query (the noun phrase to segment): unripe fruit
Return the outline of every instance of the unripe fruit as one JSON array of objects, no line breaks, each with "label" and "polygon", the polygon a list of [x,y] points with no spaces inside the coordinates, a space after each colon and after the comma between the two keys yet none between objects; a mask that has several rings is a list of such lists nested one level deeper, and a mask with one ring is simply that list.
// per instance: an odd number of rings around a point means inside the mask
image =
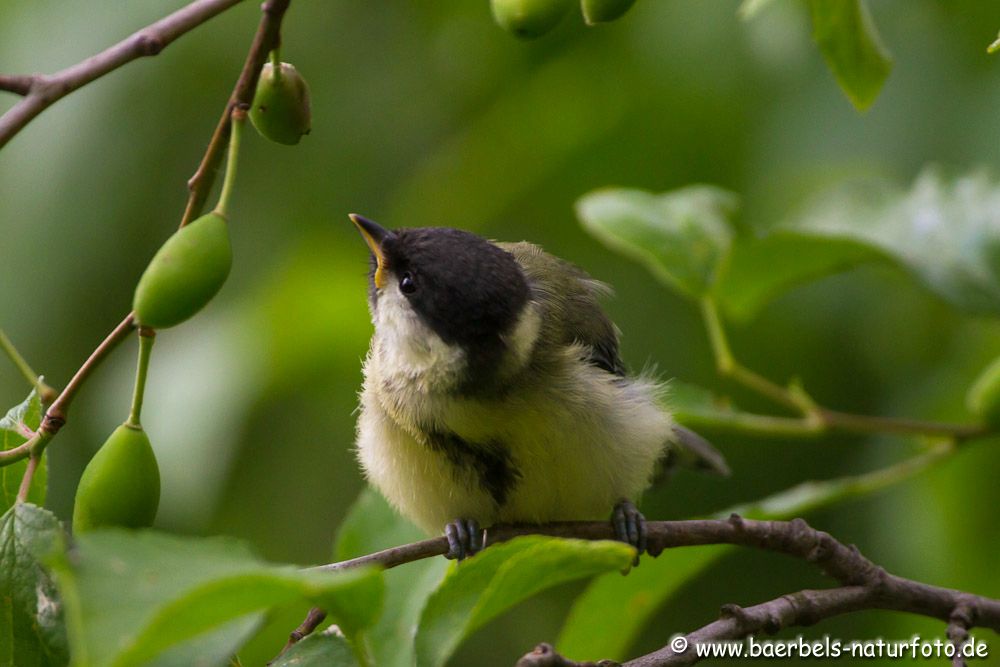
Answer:
[{"label": "unripe fruit", "polygon": [[967,405],[971,412],[981,417],[989,424],[1000,425],[1000,358],[998,358],[984,369],[968,391],[966,398]]},{"label": "unripe fruit", "polygon": [[566,13],[571,5],[571,0],[491,0],[492,13],[497,23],[505,29],[522,38],[533,38],[538,37],[548,32],[555,27]]},{"label": "unripe fruit", "polygon": [[581,8],[585,22],[589,25],[613,21],[619,18],[627,12],[636,0],[581,0]]},{"label": "unripe fruit", "polygon": [[301,136],[310,132],[311,126],[311,114],[309,90],[306,82],[292,64],[282,62],[277,73],[270,61],[263,66],[256,90],[249,116],[254,126],[261,135],[275,142],[290,145],[299,143]]},{"label": "unripe fruit", "polygon": [[136,287],[133,303],[137,321],[142,325],[154,328],[164,328],[173,326],[191,317],[207,304],[220,289],[229,273],[232,259],[227,223],[223,216],[213,212],[201,217],[174,233],[155,254]]},{"label": "unripe fruit", "polygon": [[135,528],[151,526],[155,517],[160,497],[160,479],[158,467],[149,439],[141,428],[124,423],[115,430],[90,461],[84,471],[77,489],[73,514],[73,528],[75,532],[83,532],[94,528],[115,526]]}]

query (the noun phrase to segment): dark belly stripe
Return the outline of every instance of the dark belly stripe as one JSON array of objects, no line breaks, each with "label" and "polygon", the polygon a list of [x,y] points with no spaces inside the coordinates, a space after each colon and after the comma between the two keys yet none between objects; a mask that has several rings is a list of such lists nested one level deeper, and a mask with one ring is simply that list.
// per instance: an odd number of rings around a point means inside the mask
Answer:
[{"label": "dark belly stripe", "polygon": [[521,475],[514,465],[509,452],[501,443],[490,441],[484,444],[471,444],[453,432],[437,431],[426,432],[427,442],[431,448],[444,454],[458,470],[472,470],[477,476],[482,487],[486,489],[498,506],[503,506]]}]

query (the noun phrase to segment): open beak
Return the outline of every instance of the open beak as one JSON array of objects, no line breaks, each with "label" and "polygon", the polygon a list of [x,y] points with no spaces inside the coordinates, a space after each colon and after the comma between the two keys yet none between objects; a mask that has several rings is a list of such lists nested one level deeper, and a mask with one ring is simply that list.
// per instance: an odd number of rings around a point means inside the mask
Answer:
[{"label": "open beak", "polygon": [[394,237],[395,234],[376,223],[360,215],[351,213],[349,217],[361,234],[376,259],[377,265],[374,277],[375,288],[380,289],[384,286],[387,268],[385,256],[382,246],[386,239]]}]

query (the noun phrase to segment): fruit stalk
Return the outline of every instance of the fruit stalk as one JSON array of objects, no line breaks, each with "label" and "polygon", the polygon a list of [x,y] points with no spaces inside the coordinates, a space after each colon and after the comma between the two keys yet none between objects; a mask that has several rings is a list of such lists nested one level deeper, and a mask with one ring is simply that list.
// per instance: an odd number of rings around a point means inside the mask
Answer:
[{"label": "fruit stalk", "polygon": [[229,202],[235,182],[241,137],[246,118],[246,112],[244,108],[237,107],[232,110],[232,120],[225,175],[219,199],[214,211],[224,218],[228,219],[227,211]]},{"label": "fruit stalk", "polygon": [[136,427],[141,427],[140,418],[151,351],[155,340],[155,331],[148,327],[139,327],[139,351],[134,390],[130,412],[126,424]]},{"label": "fruit stalk", "polygon": [[276,81],[281,77],[281,69],[280,48],[275,48],[269,52],[269,59],[271,64],[274,69],[274,76]]}]

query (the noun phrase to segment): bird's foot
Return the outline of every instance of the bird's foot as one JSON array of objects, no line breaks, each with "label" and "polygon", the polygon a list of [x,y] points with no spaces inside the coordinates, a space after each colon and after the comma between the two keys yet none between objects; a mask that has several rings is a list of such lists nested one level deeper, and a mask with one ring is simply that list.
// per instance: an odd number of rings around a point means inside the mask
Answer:
[{"label": "bird's foot", "polygon": [[449,545],[449,551],[445,554],[445,558],[461,560],[474,555],[483,549],[483,532],[478,523],[475,519],[458,519],[449,523],[445,527],[445,532]]},{"label": "bird's foot", "polygon": [[626,543],[636,548],[637,553],[632,565],[638,565],[640,555],[647,549],[647,528],[645,518],[632,502],[623,499],[615,507],[612,513],[611,522],[617,539]]}]

